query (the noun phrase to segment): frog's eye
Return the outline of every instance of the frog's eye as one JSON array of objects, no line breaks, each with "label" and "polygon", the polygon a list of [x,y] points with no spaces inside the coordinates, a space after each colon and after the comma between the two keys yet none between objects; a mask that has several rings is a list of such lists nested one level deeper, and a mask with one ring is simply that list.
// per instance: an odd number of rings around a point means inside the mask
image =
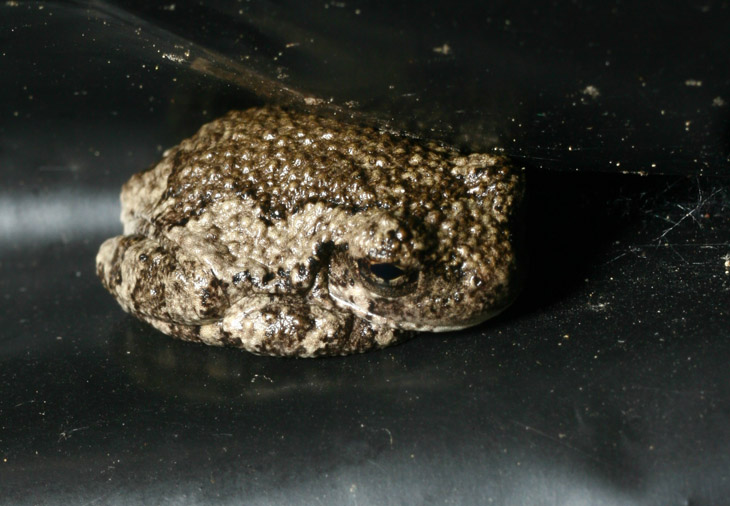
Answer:
[{"label": "frog's eye", "polygon": [[393,263],[385,263],[373,262],[367,259],[360,259],[358,262],[358,268],[362,279],[368,287],[377,293],[384,296],[391,297],[403,295],[411,291],[415,287],[419,272],[406,269]]}]

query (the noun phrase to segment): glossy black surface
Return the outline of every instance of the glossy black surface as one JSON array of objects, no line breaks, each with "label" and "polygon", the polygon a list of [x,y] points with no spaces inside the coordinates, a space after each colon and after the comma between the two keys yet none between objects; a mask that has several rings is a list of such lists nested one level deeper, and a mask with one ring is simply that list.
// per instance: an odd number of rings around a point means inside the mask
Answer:
[{"label": "glossy black surface", "polygon": [[[169,133],[189,133],[204,121],[257,100],[328,111],[358,121],[368,121],[477,150],[498,148],[534,167],[660,174],[730,175],[730,29],[730,5],[726,2],[584,2],[545,4],[523,0],[508,2],[455,2],[407,0],[392,2],[211,1],[207,2],[27,2],[12,0],[2,5],[2,83],[7,99],[0,104],[0,115],[10,128],[27,130],[29,120],[84,118],[112,133],[130,120],[165,126]],[[165,146],[180,137],[158,133]]]},{"label": "glossy black surface", "polygon": [[[0,9],[0,82],[7,94],[0,111],[0,504],[589,504],[722,505],[730,495],[730,193],[727,175],[728,105],[711,105],[717,96],[729,103],[730,67],[721,65],[729,34],[727,4],[652,6],[594,3],[543,9],[514,2],[459,9],[435,5],[321,4],[298,10],[263,2],[174,6],[6,2]],[[296,94],[268,83],[260,90],[221,72],[237,52],[253,55],[234,63],[273,79],[284,68],[291,88],[358,104],[356,118],[375,119],[466,145],[499,143],[523,158],[530,171],[527,223],[530,266],[524,295],[501,317],[465,332],[425,335],[385,351],[344,358],[309,360],[274,359],[173,341],[124,314],[94,276],[94,257],[101,240],[119,232],[117,196],[120,184],[206,120],[226,110],[271,100],[297,103]],[[482,82],[499,67],[495,86],[513,91],[507,98],[482,97],[465,83],[470,75]],[[170,60],[188,42],[191,53],[217,62],[218,75]],[[296,62],[276,60],[279,45],[299,41]],[[364,58],[371,67],[380,61],[379,73],[343,71]],[[646,177],[596,172],[624,170],[673,173]],[[540,170],[551,157],[550,168],[575,167],[577,172]],[[601,90],[597,99],[582,92],[590,84]],[[454,50],[450,56],[432,50],[446,43]],[[627,123],[634,141],[621,141]],[[650,167],[661,154],[667,165]]]},{"label": "glossy black surface", "polygon": [[606,504],[713,504],[727,493],[730,464],[728,298],[730,292],[728,183],[682,178],[534,175],[530,216],[532,273],[522,298],[502,317],[467,332],[423,336],[386,351],[345,358],[314,360],[287,360],[255,357],[245,353],[176,342],[123,314],[93,275],[93,258],[101,235],[81,240],[16,244],[2,251],[3,335],[0,353],[2,485],[7,503],[84,502],[120,503],[237,501],[298,504],[470,503],[561,504],[569,500]]}]

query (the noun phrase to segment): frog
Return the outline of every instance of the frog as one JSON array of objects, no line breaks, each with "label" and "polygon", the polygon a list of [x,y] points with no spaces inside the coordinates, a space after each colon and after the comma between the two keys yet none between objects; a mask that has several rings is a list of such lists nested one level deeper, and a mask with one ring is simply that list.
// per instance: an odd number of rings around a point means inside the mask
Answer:
[{"label": "frog", "polygon": [[202,126],[196,133],[165,152],[158,163],[132,176],[120,190],[122,234],[104,241],[96,257],[96,271],[104,286],[125,310],[165,334],[187,341],[240,348],[258,355],[308,357],[354,354],[399,343],[420,332],[448,332],[474,326],[504,311],[515,299],[522,283],[520,216],[524,197],[524,170],[500,154],[466,153],[446,144],[326,115],[267,106],[232,111]]}]

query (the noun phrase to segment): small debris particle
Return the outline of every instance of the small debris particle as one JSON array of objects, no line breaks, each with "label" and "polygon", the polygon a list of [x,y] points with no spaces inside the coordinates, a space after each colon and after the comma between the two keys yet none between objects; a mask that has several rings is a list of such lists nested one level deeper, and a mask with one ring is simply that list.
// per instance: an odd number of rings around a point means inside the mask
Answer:
[{"label": "small debris particle", "polygon": [[436,47],[432,48],[434,52],[440,54],[447,55],[451,54],[451,48],[448,43],[444,43],[443,45]]},{"label": "small debris particle", "polygon": [[583,94],[591,98],[595,99],[599,97],[600,96],[600,92],[598,88],[592,85],[587,85],[582,91]]},{"label": "small debris particle", "polygon": [[170,53],[164,53],[162,56],[163,59],[167,59],[177,63],[185,62],[185,58],[181,56]]}]

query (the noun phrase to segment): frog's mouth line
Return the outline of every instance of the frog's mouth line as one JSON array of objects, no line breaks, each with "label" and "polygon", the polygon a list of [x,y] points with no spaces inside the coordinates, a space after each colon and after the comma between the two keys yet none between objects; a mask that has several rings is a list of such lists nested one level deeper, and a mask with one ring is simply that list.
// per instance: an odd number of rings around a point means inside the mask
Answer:
[{"label": "frog's mouth line", "polygon": [[371,312],[360,306],[348,300],[342,298],[330,293],[330,296],[338,305],[343,306],[353,311],[360,317],[368,321],[377,325],[389,328],[408,331],[429,332],[445,332],[456,331],[478,325],[502,312],[505,308],[490,311],[482,314],[465,322],[455,323],[419,323],[407,321],[403,321],[395,322],[384,317]]}]

